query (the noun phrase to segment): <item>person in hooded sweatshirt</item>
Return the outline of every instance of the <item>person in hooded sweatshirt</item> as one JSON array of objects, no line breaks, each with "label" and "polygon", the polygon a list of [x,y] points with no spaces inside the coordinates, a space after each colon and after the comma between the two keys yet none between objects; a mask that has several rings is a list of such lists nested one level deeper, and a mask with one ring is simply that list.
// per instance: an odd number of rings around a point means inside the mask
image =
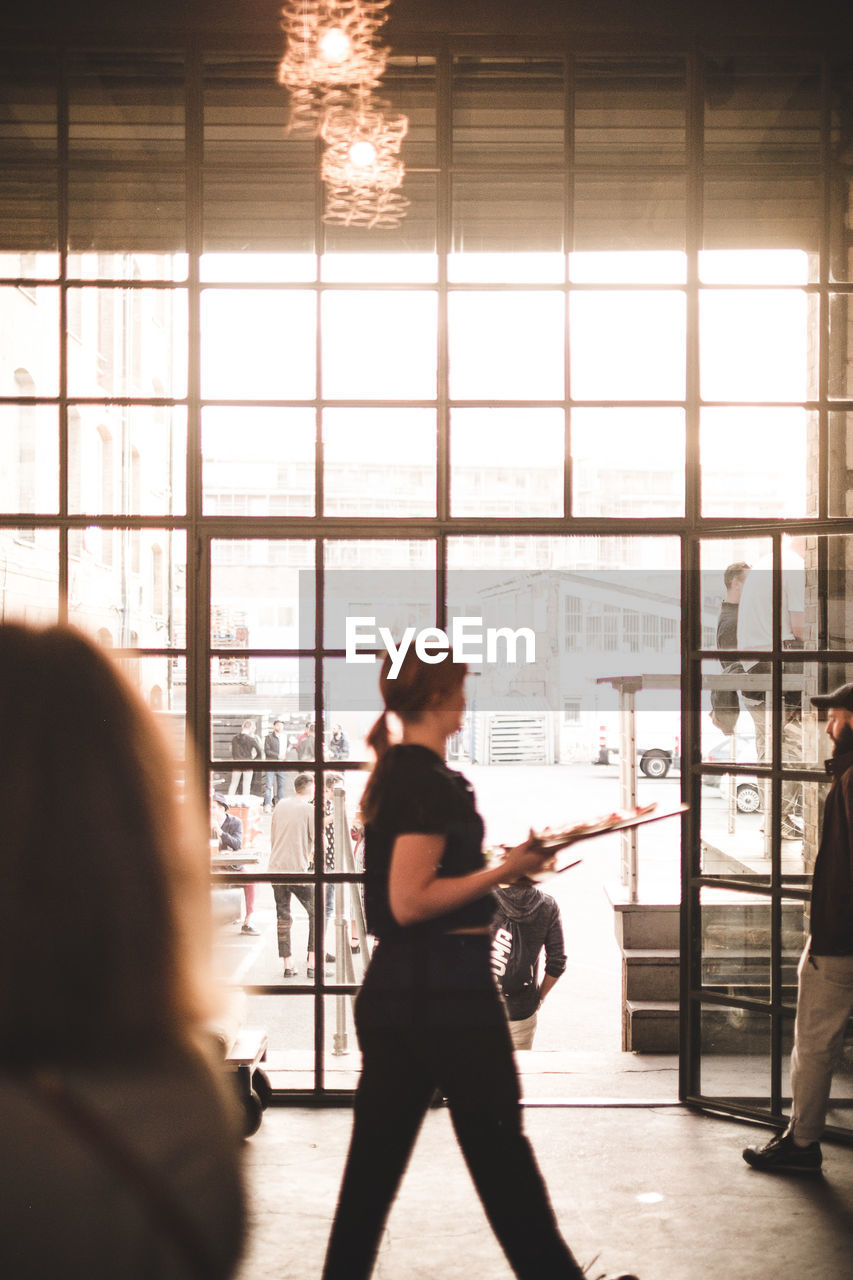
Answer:
[{"label": "person in hooded sweatshirt", "polygon": [[[511,1039],[516,1050],[532,1048],[539,1008],[566,968],[563,931],[559,908],[555,899],[526,877],[510,885],[502,886],[494,891],[497,907],[492,924],[492,968],[507,1009]],[[544,949],[545,958],[544,973],[539,981],[540,957]]]}]

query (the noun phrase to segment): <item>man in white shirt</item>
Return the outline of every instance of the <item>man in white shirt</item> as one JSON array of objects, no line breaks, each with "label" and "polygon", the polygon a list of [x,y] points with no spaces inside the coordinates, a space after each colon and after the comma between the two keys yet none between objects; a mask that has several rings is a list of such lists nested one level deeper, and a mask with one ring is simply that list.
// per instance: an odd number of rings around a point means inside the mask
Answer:
[{"label": "man in white shirt", "polygon": [[[303,772],[294,779],[294,794],[276,803],[271,820],[271,851],[268,870],[287,873],[304,873],[309,876],[314,854],[314,780],[312,775]],[[307,977],[314,977],[314,939],[315,929],[314,888],[312,884],[272,885],[276,905],[278,950],[283,963],[284,977],[295,977],[297,972],[293,965],[291,937],[292,926],[291,897],[297,897],[308,915]]]},{"label": "man in white shirt", "polygon": [[[737,627],[738,649],[770,650],[772,646],[772,556],[767,556],[755,564],[745,580],[740,600]],[[805,613],[804,537],[783,539],[781,573],[781,647],[792,649],[802,648]],[[788,690],[782,696],[782,762],[799,763],[803,759],[801,692]],[[770,722],[768,714],[770,691],[744,690],[743,701],[754,722],[758,762],[768,761]],[[781,836],[785,840],[802,839],[801,783],[782,781]],[[757,659],[753,662],[744,659],[743,666],[747,673],[766,674],[769,684],[771,669],[769,661]],[[788,666],[782,674],[792,674],[792,668]]]}]

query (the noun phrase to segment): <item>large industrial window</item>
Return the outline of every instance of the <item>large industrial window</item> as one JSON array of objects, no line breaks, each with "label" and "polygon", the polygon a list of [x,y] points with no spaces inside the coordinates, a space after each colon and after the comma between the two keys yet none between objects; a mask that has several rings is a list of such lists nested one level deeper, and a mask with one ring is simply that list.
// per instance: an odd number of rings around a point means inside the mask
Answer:
[{"label": "large industrial window", "polygon": [[[386,87],[411,124],[405,147],[409,212],[396,232],[325,227],[314,142],[289,136],[273,57],[233,42],[229,50],[4,52],[0,94],[0,617],[72,621],[113,649],[184,753],[185,725],[202,758],[187,761],[242,819],[242,850],[214,853],[214,902],[224,929],[218,963],[270,1036],[273,1085],[296,1096],[349,1090],[358,1075],[350,1005],[368,953],[359,890],[364,731],[378,710],[374,669],[348,662],[346,616],[433,627],[467,615],[543,637],[536,673],[506,659],[503,685],[474,682],[454,757],[475,781],[492,841],[584,809],[589,794],[571,768],[611,770],[601,807],[613,808],[634,776],[692,804],[684,823],[642,838],[625,891],[682,908],[681,1096],[751,1115],[782,1114],[793,1007],[792,961],[808,927],[804,911],[823,798],[818,727],[806,696],[853,674],[847,591],[851,392],[850,329],[853,88],[849,69],[805,57],[641,56],[578,50],[395,49]],[[725,568],[733,562],[749,563],[772,619],[748,691],[714,654]],[[271,811],[302,771],[314,777],[315,859],[303,877],[269,871]],[[275,891],[291,888],[296,977],[282,975]],[[731,735],[709,720],[712,692],[750,693]],[[803,604],[803,646],[791,656],[783,614],[790,581]],[[636,708],[636,760],[618,762],[628,697]],[[306,974],[307,901],[318,923],[314,975]],[[833,1120],[849,1129],[844,1072]],[[663,1010],[678,1044],[677,992]],[[268,739],[279,719],[279,757],[270,769]]]}]

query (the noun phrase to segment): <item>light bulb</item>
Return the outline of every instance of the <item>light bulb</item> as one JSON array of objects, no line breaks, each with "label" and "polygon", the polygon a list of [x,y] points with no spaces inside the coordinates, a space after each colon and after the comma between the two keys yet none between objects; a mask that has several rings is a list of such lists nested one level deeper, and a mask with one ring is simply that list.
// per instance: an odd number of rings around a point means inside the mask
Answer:
[{"label": "light bulb", "polygon": [[355,168],[365,170],[374,165],[377,159],[376,147],[370,141],[362,140],[353,143],[348,150],[348,159]]},{"label": "light bulb", "polygon": [[319,48],[328,63],[335,65],[342,64],[351,52],[351,39],[341,27],[335,27],[326,30],[319,40]]}]

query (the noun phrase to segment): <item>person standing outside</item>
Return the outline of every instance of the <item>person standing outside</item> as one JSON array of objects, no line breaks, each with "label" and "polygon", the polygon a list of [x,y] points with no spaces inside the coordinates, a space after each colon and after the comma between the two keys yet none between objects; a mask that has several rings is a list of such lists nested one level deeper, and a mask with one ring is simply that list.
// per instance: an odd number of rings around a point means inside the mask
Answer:
[{"label": "person standing outside", "polygon": [[[309,773],[299,773],[294,781],[294,794],[280,801],[273,811],[271,825],[271,852],[268,867],[270,871],[309,875],[314,853],[314,778]],[[313,978],[315,970],[315,918],[313,885],[307,884],[272,885],[276,908],[278,951],[283,964],[283,976],[292,978],[298,974],[293,964],[291,935],[292,931],[291,897],[296,897],[308,915],[307,976]]]},{"label": "person standing outside", "polygon": [[[539,1169],[521,1125],[519,1086],[506,1017],[490,968],[490,926],[496,886],[540,871],[550,858],[533,838],[508,850],[503,863],[486,868],[482,845],[484,827],[467,780],[445,764],[446,744],[464,722],[466,664],[450,659],[427,662],[411,647],[393,680],[386,655],[379,684],[385,708],[367,737],[377,759],[361,800],[365,823],[365,899],[368,931],[377,939],[354,1010],[363,1066],[355,1101],[352,1137],[324,1266],[323,1280],[366,1280],[371,1274],[385,1221],[435,1089],[447,1098],[456,1135],[490,1222],[515,1273],[522,1280],[582,1280],[583,1272],[560,1234]],[[402,722],[402,742],[391,745],[387,715],[391,711]]]},{"label": "person standing outside", "polygon": [[[229,811],[230,796],[216,792],[213,796],[211,807],[211,823],[219,838],[219,851],[238,851],[242,849],[243,826],[241,819]],[[256,886],[252,883],[247,883],[242,888],[245,906],[245,912],[241,927],[241,933],[249,935],[258,935],[259,931],[253,924],[253,917],[256,892]],[[226,870],[244,871],[244,863],[230,864]]]},{"label": "person standing outside", "polygon": [[[494,890],[497,906],[492,923],[492,969],[506,1006],[512,1043],[515,1050],[527,1050],[533,1047],[539,1009],[547,995],[565,971],[567,962],[559,907],[554,897],[546,893],[533,881],[522,877],[512,885],[500,885]],[[543,950],[546,966],[540,983],[538,975]]]},{"label": "person standing outside", "polygon": [[[722,650],[733,650],[738,648],[738,617],[740,600],[750,566],[745,562],[734,562],[724,570],[725,597],[721,603],[716,632],[716,648]],[[737,689],[720,689],[711,691],[711,708],[710,717],[714,725],[727,736],[733,736],[740,713],[740,703]],[[725,673],[738,673],[744,671],[740,661],[720,661],[721,670]]]},{"label": "person standing outside", "polygon": [[[772,557],[765,557],[754,566],[744,582],[739,603],[737,630],[737,648],[748,650],[768,650],[772,648]],[[783,649],[797,649],[803,646],[805,607],[804,537],[796,537],[782,541],[781,582],[781,639]],[[782,761],[790,765],[802,762],[802,694],[791,690],[782,693]],[[799,782],[782,780],[781,836],[783,840],[801,840],[803,832],[800,815],[802,787]],[[744,690],[743,701],[754,722],[758,762],[764,763],[768,759],[769,739],[767,709],[768,691]],[[771,666],[767,660],[742,663],[746,674],[770,674]]]},{"label": "person standing outside", "polygon": [[[255,733],[255,723],[251,718],[243,720],[240,732],[232,737],[231,744],[232,760],[253,760],[262,756],[261,745]],[[234,770],[232,774],[229,789],[229,794],[236,794],[239,784],[242,777],[242,792],[244,796],[250,794],[253,775],[253,770]]]},{"label": "person standing outside", "polygon": [[[286,771],[276,770],[267,770],[265,777],[264,812],[271,812],[274,805],[286,795]],[[276,719],[270,732],[266,734],[264,741],[264,757],[269,760],[278,761],[284,758],[286,749],[284,733],[284,722],[280,719]]]},{"label": "person standing outside", "polygon": [[819,1174],[822,1164],[820,1141],[826,1120],[833,1074],[841,1056],[847,1024],[853,1008],[853,684],[847,683],[829,694],[811,697],[812,705],[829,711],[826,731],[833,743],[833,757],[825,763],[832,782],[824,807],[822,836],[813,872],[810,913],[810,932],[799,964],[797,1009],[791,1065],[792,1115],[787,1129],[764,1146],[744,1149],[743,1158],[756,1170]]}]

